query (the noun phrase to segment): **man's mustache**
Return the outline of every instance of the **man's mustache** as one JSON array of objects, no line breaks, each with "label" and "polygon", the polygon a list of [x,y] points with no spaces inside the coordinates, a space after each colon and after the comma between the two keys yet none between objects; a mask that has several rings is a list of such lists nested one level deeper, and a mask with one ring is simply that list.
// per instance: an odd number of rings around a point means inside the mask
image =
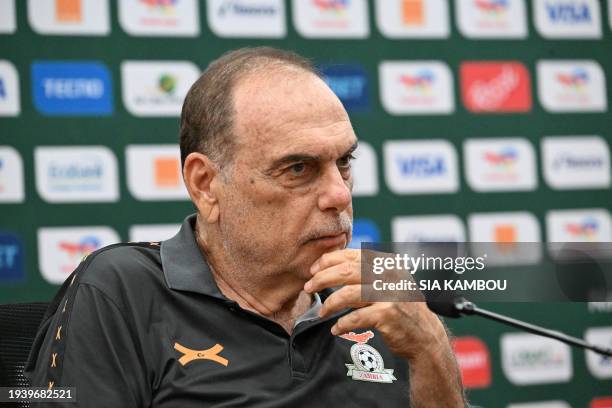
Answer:
[{"label": "man's mustache", "polygon": [[311,240],[317,239],[328,236],[334,236],[343,233],[347,233],[347,238],[351,235],[352,231],[352,219],[348,214],[342,213],[335,219],[330,221],[325,225],[318,225],[316,230],[308,233],[305,236],[301,241],[305,243]]}]

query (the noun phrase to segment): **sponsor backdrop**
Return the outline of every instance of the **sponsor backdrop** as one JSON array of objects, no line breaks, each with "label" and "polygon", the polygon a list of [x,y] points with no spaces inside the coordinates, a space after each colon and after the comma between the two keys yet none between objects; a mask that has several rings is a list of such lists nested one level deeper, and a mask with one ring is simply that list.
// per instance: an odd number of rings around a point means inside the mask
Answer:
[{"label": "sponsor backdrop", "polygon": [[[104,245],[123,240],[159,240],[171,236],[192,208],[181,183],[177,142],[178,116],[186,90],[211,60],[230,48],[265,44],[292,49],[312,58],[350,113],[356,132],[362,141],[355,166],[355,237],[352,247],[363,241],[484,241],[489,242],[611,241],[610,149],[612,116],[608,105],[612,79],[612,1],[584,0],[215,0],[0,0],[0,302],[48,300],[84,255]],[[455,347],[472,402],[482,406],[523,408],[612,407],[612,361],[475,318],[448,322],[457,335]],[[612,346],[612,303],[546,304],[492,304],[490,308]]]}]

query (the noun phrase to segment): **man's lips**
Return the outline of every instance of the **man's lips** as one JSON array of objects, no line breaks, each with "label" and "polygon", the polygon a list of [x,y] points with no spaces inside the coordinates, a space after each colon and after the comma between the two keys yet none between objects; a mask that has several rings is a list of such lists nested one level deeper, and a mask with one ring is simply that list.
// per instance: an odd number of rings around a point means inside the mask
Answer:
[{"label": "man's lips", "polygon": [[345,232],[341,232],[341,233],[333,235],[328,235],[313,239],[308,242],[313,243],[322,246],[331,247],[341,245],[346,245],[347,241],[347,235]]}]

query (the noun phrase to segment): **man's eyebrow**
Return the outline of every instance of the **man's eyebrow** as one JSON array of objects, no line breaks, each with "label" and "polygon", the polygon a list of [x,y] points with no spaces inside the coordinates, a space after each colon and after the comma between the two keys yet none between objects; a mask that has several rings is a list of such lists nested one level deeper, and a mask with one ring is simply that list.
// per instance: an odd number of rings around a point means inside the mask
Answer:
[{"label": "man's eyebrow", "polygon": [[[297,153],[299,154],[291,154],[280,158],[272,163],[272,165],[268,168],[273,169],[278,168],[292,163],[301,162],[316,162],[321,160],[321,156],[317,155],[303,154]],[[358,146],[358,142],[355,142],[352,146],[343,153],[342,156],[343,157],[349,154],[353,153]]]}]

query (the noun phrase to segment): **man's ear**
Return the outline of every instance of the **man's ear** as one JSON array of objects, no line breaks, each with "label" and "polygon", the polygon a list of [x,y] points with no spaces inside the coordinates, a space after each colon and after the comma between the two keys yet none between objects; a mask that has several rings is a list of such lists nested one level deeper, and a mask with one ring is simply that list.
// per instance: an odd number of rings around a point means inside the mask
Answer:
[{"label": "man's ear", "polygon": [[219,169],[207,156],[201,153],[193,152],[186,157],[183,168],[183,176],[185,184],[191,198],[203,220],[209,223],[216,223],[219,217],[219,205],[215,187],[216,183],[220,181]]}]

